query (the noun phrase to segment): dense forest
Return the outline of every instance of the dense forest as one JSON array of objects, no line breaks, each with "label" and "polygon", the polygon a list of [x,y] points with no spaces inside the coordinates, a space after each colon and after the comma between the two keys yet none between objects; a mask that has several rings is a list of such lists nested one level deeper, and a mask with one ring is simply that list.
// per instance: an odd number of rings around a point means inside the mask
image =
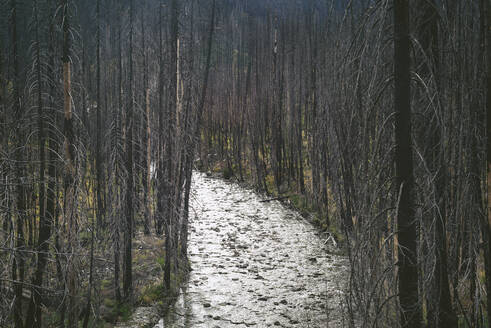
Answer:
[{"label": "dense forest", "polygon": [[[134,306],[143,302],[171,303],[192,267],[188,257],[193,175],[200,171],[249,186],[270,200],[279,200],[298,211],[339,247],[349,263],[340,311],[346,327],[490,327],[491,296],[491,140],[487,137],[491,123],[491,0],[231,0],[0,0],[0,327],[108,327],[130,315]],[[143,238],[151,238],[159,246],[160,279],[151,301],[138,278],[145,269],[137,265]],[[107,319],[100,307],[111,307],[114,317]]]}]

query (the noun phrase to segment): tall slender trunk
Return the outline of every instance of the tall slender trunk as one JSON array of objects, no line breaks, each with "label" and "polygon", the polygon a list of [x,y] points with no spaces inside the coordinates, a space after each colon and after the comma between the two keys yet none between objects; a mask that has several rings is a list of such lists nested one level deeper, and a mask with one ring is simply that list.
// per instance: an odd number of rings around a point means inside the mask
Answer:
[{"label": "tall slender trunk", "polygon": [[410,50],[409,27],[409,0],[394,0],[394,16],[395,48],[394,65],[395,87],[395,140],[396,144],[395,153],[396,179],[396,193],[399,197],[397,209],[397,216],[399,251],[399,301],[401,309],[401,327],[417,328],[421,326],[421,313],[418,292],[417,243],[416,220],[413,197],[414,185],[411,134],[410,74]]},{"label": "tall slender trunk", "polygon": [[273,38],[273,44],[272,75],[272,105],[271,103],[272,111],[272,120],[271,131],[272,135],[271,150],[271,159],[274,178],[275,183],[278,194],[281,194],[282,174],[282,169],[281,171],[282,164],[280,138],[280,132],[281,128],[280,123],[281,109],[280,105],[281,99],[281,95],[278,90],[280,83],[278,76],[279,75],[278,62],[278,37],[277,20],[275,17],[272,24],[274,25]]},{"label": "tall slender trunk", "polygon": [[[297,106],[296,115],[296,139],[297,143],[296,144],[297,148],[298,160],[298,181],[300,193],[303,195],[305,194],[305,189],[304,166],[303,152],[302,117],[302,106],[300,102],[295,106]],[[300,82],[298,98],[301,102],[302,96],[303,86],[304,84]],[[299,80],[303,82],[303,70],[299,68]],[[295,70],[293,65],[294,59],[292,59],[292,69]],[[292,57],[296,56],[293,52]],[[299,24],[297,23],[297,28]]]},{"label": "tall slender trunk", "polygon": [[100,153],[101,145],[101,113],[100,106],[101,108],[100,85],[100,0],[97,0],[96,5],[96,19],[97,23],[96,34],[96,41],[97,45],[96,50],[96,100],[97,104],[96,111],[96,140],[96,188],[97,210],[96,209],[97,225],[92,219],[91,228],[90,250],[89,263],[89,280],[87,298],[87,302],[84,315],[83,327],[87,328],[91,310],[93,279],[94,253],[94,230],[97,228],[98,232],[103,227],[104,223],[102,216],[103,211],[102,192],[103,194],[102,186],[102,182],[101,151]]},{"label": "tall slender trunk", "polygon": [[[186,88],[185,107],[183,123],[184,124],[183,131],[181,134],[181,146],[183,149],[180,160],[181,166],[179,173],[179,182],[178,186],[182,186],[184,183],[184,192],[179,193],[183,195],[179,198],[183,198],[184,206],[179,213],[180,218],[179,241],[180,251],[179,256],[183,259],[184,269],[188,270],[187,255],[187,239],[188,235],[187,231],[188,227],[188,214],[189,199],[186,200],[186,188],[191,177],[188,173],[188,171],[192,171],[192,166],[189,162],[191,158],[190,149],[192,135],[190,138],[192,126],[191,111],[192,106],[191,105],[192,96],[191,92],[193,85],[193,81],[189,81]],[[193,44],[194,36],[194,0],[192,0],[190,10],[190,32],[189,39],[191,40],[188,52],[189,60],[189,69],[192,73],[194,70],[194,48]]]},{"label": "tall slender trunk", "polygon": [[174,140],[172,140],[175,150],[173,155],[175,160],[173,164],[173,174],[174,180],[172,183],[172,196],[173,194],[172,205],[173,209],[171,213],[172,222],[171,226],[172,230],[173,268],[174,272],[177,272],[179,263],[178,260],[177,255],[179,240],[179,236],[180,222],[179,222],[181,206],[182,194],[181,190],[182,186],[182,181],[184,177],[181,173],[183,163],[182,160],[183,150],[180,143],[185,136],[183,129],[186,123],[182,122],[183,116],[182,110],[183,106],[182,102],[183,88],[181,74],[181,58],[180,39],[178,34],[177,40],[176,67],[176,118],[172,121],[175,122],[174,132]]},{"label": "tall slender trunk", "polygon": [[166,141],[166,159],[167,163],[166,170],[167,175],[166,180],[167,185],[166,188],[167,195],[166,210],[166,221],[164,225],[165,235],[165,244],[166,254],[164,268],[164,284],[166,289],[170,289],[170,281],[171,263],[175,262],[174,259],[175,241],[172,241],[174,225],[173,205],[175,191],[172,184],[174,171],[175,166],[172,159],[174,155],[175,120],[177,107],[178,86],[177,82],[178,76],[178,13],[178,0],[171,0],[171,33],[170,56],[171,66],[170,79],[169,96],[168,119]]},{"label": "tall slender trunk", "polygon": [[134,193],[133,176],[133,62],[132,64],[133,56],[133,0],[130,0],[130,14],[129,49],[129,69],[129,91],[127,107],[126,128],[126,167],[127,173],[126,200],[126,221],[124,235],[124,261],[123,290],[125,301],[131,303],[132,299],[132,291],[133,287],[132,274],[132,247],[133,225],[133,191]]},{"label": "tall slender trunk", "polygon": [[[163,68],[164,64],[162,56],[163,54],[163,35],[162,31],[163,27],[162,10],[163,5],[161,0],[159,4],[159,55],[158,60],[159,64],[158,95],[159,102],[158,137],[158,145],[157,168],[157,200],[156,227],[155,227],[157,236],[163,233],[162,229],[164,210],[165,185],[163,156],[164,134],[164,124],[163,120],[164,114],[163,102],[164,80]],[[165,246],[167,251],[167,243]]]},{"label": "tall slender trunk", "polygon": [[[48,163],[48,171],[47,180],[48,182],[46,196],[46,212],[45,216],[48,223],[48,227],[53,225],[53,222],[56,221],[57,211],[56,212],[57,194],[55,191],[57,183],[56,165],[58,144],[58,137],[53,128],[49,128],[48,131],[48,139],[46,145],[49,150]],[[55,87],[52,82],[50,89],[50,109],[51,107],[50,118],[51,124],[55,124],[56,120],[56,115],[53,110],[54,106],[54,99]],[[54,53],[53,45],[54,39],[53,41],[54,24],[50,23],[50,54]],[[54,63],[48,66],[48,71],[47,76],[49,81],[54,81]],[[59,249],[59,244],[56,237],[55,240],[55,249]],[[42,312],[38,311],[35,315],[40,318]],[[56,260],[57,266],[57,272],[59,269],[59,259]],[[44,244],[48,247],[48,242]],[[55,62],[53,58],[51,62]],[[41,323],[41,319],[37,321]],[[56,232],[57,237],[58,232]]]},{"label": "tall slender trunk", "polygon": [[[63,247],[60,241],[59,216],[60,207],[57,206],[58,202],[59,188],[58,177],[57,160],[59,159],[60,145],[59,137],[54,127],[59,126],[61,117],[55,109],[55,103],[56,92],[58,85],[54,82],[56,78],[55,66],[56,48],[57,43],[55,37],[56,23],[53,18],[49,25],[49,46],[48,48],[49,60],[47,68],[47,80],[51,81],[49,95],[49,104],[51,109],[49,118],[52,127],[48,129],[47,148],[49,151],[48,181],[47,192],[46,216],[54,227],[54,240],[56,271],[56,275],[63,291],[65,289],[65,285],[60,254],[63,254]],[[62,299],[59,305],[60,322],[64,322],[66,301]],[[49,3],[49,14],[55,15],[57,4],[57,0],[51,0]]]},{"label": "tall slender trunk", "polygon": [[[12,279],[14,283],[13,287],[15,295],[13,311],[14,323],[16,328],[23,328],[23,322],[22,299],[25,270],[25,263],[23,250],[25,246],[24,233],[25,209],[25,194],[23,177],[24,173],[24,169],[21,165],[17,165],[16,171],[17,185],[17,213],[16,217],[17,225],[15,240],[16,253],[15,251],[12,267]],[[17,1],[11,0],[12,44],[13,68],[14,79],[13,88],[13,105],[17,131],[15,135],[15,145],[18,149],[14,152],[17,163],[22,163],[23,157],[23,141],[22,134],[20,130],[23,113],[20,100],[20,94],[19,90],[20,86],[19,75],[17,25]],[[13,218],[12,222],[16,222]]]},{"label": "tall slender trunk", "polygon": [[143,14],[143,8],[142,10],[142,40],[143,62],[143,88],[145,103],[145,110],[146,132],[145,136],[146,142],[145,170],[144,185],[144,204],[145,208],[144,221],[144,234],[149,236],[150,232],[151,212],[151,126],[150,103],[150,90],[148,86],[148,78],[147,53],[145,43],[145,24]]},{"label": "tall slender trunk", "polygon": [[64,143],[65,153],[64,212],[65,218],[64,222],[68,222],[67,238],[68,244],[67,282],[68,302],[68,328],[76,327],[78,322],[77,308],[78,304],[76,295],[77,279],[76,258],[73,254],[75,251],[76,226],[75,221],[75,164],[74,162],[75,158],[74,135],[72,113],[71,78],[71,65],[70,60],[71,44],[70,33],[69,0],[63,0],[63,23],[62,27],[63,33],[63,53],[62,57],[63,71],[64,107],[64,133],[65,139]]},{"label": "tall slender trunk", "polygon": [[[443,139],[444,131],[444,112],[440,107],[435,107],[429,130],[432,131],[429,141],[428,161],[430,170],[436,175],[435,182],[435,191],[437,207],[433,212],[433,218],[435,226],[435,245],[434,250],[435,254],[434,291],[429,300],[435,303],[436,312],[434,316],[429,309],[433,308],[428,304],[428,326],[433,327],[457,327],[457,318],[452,308],[448,275],[447,260],[447,240],[446,236],[447,206],[446,200],[447,172],[445,161],[445,152]],[[432,79],[438,94],[441,93],[438,75],[440,69],[438,47],[438,14],[434,0],[423,0],[420,4],[422,16],[422,22],[418,29],[421,40],[421,45],[427,58],[422,68],[422,76],[430,81]]]},{"label": "tall slender trunk", "polygon": [[96,228],[96,224],[95,224],[94,220],[92,220],[91,227],[91,239],[90,244],[89,267],[89,278],[87,298],[87,302],[85,310],[85,314],[83,324],[83,328],[87,328],[91,311],[92,293],[93,284],[94,254],[94,232]]},{"label": "tall slender trunk", "polygon": [[[8,120],[6,110],[7,107],[6,102],[6,82],[5,71],[3,63],[4,59],[4,45],[3,40],[0,39],[0,126],[7,126]],[[3,151],[8,152],[8,136],[7,129],[0,129],[0,146]],[[9,215],[6,213],[8,209],[3,217],[2,227],[5,234],[9,230],[10,220]],[[7,170],[1,165],[2,173],[0,177],[1,181],[7,185],[8,175]],[[0,290],[4,284],[1,283],[0,282]]]},{"label": "tall slender trunk", "polygon": [[39,235],[37,249],[37,266],[32,284],[31,297],[27,314],[26,323],[28,327],[36,327],[40,328],[42,326],[41,305],[42,299],[41,294],[42,290],[43,276],[47,260],[48,244],[48,240],[51,234],[51,219],[46,217],[45,206],[45,148],[44,119],[42,93],[43,82],[41,78],[41,65],[40,46],[39,23],[39,12],[38,1],[34,0],[34,13],[36,41],[35,45],[36,61],[37,96],[38,110],[38,142],[40,163],[39,172],[40,181],[39,186]]},{"label": "tall slender trunk", "polygon": [[151,205],[152,201],[151,194],[151,135],[151,126],[150,103],[150,89],[147,87],[145,90],[145,97],[146,119],[146,165],[145,188],[145,209],[144,230],[144,234],[149,235],[150,233],[151,211]]},{"label": "tall slender trunk", "polygon": [[123,79],[122,44],[122,4],[120,1],[117,5],[117,34],[118,62],[118,76],[116,85],[117,103],[118,105],[115,111],[116,122],[115,125],[115,145],[117,149],[115,154],[114,167],[115,171],[114,178],[114,184],[113,188],[115,194],[114,198],[117,204],[116,207],[118,210],[113,216],[112,222],[114,231],[113,236],[113,248],[114,270],[114,297],[119,305],[122,301],[120,282],[120,232],[122,208],[122,203],[121,199],[122,195],[122,191],[120,187],[122,185],[121,176],[121,153],[120,148],[122,144],[122,109],[123,105],[122,92]]},{"label": "tall slender trunk", "polygon": [[312,172],[312,184],[311,195],[314,199],[314,203],[317,203],[320,192],[320,176],[318,159],[319,145],[319,131],[318,114],[319,110],[318,101],[317,78],[318,72],[318,50],[316,24],[317,20],[315,11],[313,9],[309,16],[309,21],[310,25],[308,38],[310,50],[310,89],[311,87],[309,98],[311,105],[311,116],[307,118],[309,119],[310,137],[311,137],[310,144],[310,161]]},{"label": "tall slender trunk", "polygon": [[100,0],[97,0],[96,5],[96,45],[96,103],[97,101],[96,110],[96,180],[97,178],[96,187],[97,209],[97,227],[99,231],[104,225],[104,207],[103,198],[104,190],[102,160],[101,156],[102,130],[101,108],[102,106],[100,86],[101,84],[101,65],[100,61],[101,45],[100,26],[101,22],[100,13]]},{"label": "tall slender trunk", "polygon": [[490,0],[484,0],[484,6],[485,14],[483,15],[485,20],[485,33],[486,73],[486,113],[487,149],[487,207],[487,246],[488,246],[485,266],[486,278],[487,302],[488,327],[491,327],[491,259],[490,261],[491,253],[491,137],[490,133],[491,129],[491,29],[491,5]]},{"label": "tall slender trunk", "polygon": [[192,164],[194,160],[196,145],[199,140],[200,136],[202,118],[203,110],[206,98],[206,94],[208,86],[209,74],[211,62],[211,56],[215,19],[215,15],[216,5],[215,0],[213,0],[212,6],[212,10],[209,33],[205,72],[203,86],[201,93],[200,101],[198,107],[197,116],[188,153],[187,163],[185,169],[186,178],[184,194],[184,212],[181,233],[181,254],[187,259],[188,224],[189,214],[189,202],[191,185],[192,175]]}]

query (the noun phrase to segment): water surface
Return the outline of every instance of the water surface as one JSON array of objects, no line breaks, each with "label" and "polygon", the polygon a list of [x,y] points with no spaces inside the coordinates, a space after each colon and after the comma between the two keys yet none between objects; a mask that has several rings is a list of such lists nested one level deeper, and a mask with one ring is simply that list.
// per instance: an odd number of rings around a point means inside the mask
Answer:
[{"label": "water surface", "polygon": [[189,257],[192,269],[188,283],[182,288],[180,297],[160,324],[167,328],[172,327],[330,327],[340,327],[340,304],[342,300],[342,291],[346,275],[346,259],[328,252],[325,239],[320,236],[314,227],[297,214],[277,201],[263,202],[261,196],[236,184],[196,173],[193,177],[193,191],[189,243]]}]

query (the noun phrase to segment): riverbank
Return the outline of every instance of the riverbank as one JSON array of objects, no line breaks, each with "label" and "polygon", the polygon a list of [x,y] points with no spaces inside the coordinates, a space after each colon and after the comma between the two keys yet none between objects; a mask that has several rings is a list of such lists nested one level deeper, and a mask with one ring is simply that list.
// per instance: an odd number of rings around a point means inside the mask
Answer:
[{"label": "riverbank", "polygon": [[[216,160],[207,163],[206,168],[202,162],[198,162],[200,172],[212,177],[219,178],[239,184],[242,187],[260,194],[264,197],[267,202],[269,199],[279,201],[285,206],[297,212],[306,220],[312,224],[331,246],[331,251],[342,255],[346,255],[346,247],[345,243],[346,239],[341,227],[338,227],[335,223],[328,219],[333,217],[337,214],[332,197],[328,191],[328,198],[329,206],[317,207],[310,198],[313,197],[305,193],[303,194],[299,192],[297,187],[292,181],[292,185],[283,185],[281,195],[274,186],[272,175],[268,175],[265,179],[267,190],[258,190],[254,183],[249,169],[244,170],[242,181],[232,168],[223,161]],[[310,175],[306,174],[307,178]]]},{"label": "riverbank", "polygon": [[175,301],[179,291],[179,287],[186,279],[186,272],[181,271],[176,274],[172,274],[172,278],[174,289],[166,292],[163,287],[163,274],[165,258],[164,244],[165,240],[163,236],[157,236],[154,234],[146,236],[142,232],[138,232],[133,242],[134,302],[131,306],[124,304],[119,304],[115,301],[114,296],[113,280],[109,277],[105,277],[101,281],[101,288],[98,294],[99,300],[101,304],[99,316],[100,318],[99,324],[103,327],[134,328],[153,328],[167,308]]}]

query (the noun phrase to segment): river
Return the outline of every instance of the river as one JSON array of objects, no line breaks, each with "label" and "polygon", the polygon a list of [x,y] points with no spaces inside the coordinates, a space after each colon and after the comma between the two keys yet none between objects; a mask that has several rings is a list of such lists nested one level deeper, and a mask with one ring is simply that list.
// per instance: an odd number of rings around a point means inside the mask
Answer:
[{"label": "river", "polygon": [[329,249],[330,241],[326,242],[314,227],[300,216],[277,201],[261,202],[263,198],[254,192],[233,183],[196,173],[193,177],[193,192],[190,214],[189,258],[192,269],[189,278],[176,302],[156,327],[221,327],[341,327],[342,319],[340,308],[343,298],[343,288],[347,275],[347,261],[345,257],[333,254]]}]

